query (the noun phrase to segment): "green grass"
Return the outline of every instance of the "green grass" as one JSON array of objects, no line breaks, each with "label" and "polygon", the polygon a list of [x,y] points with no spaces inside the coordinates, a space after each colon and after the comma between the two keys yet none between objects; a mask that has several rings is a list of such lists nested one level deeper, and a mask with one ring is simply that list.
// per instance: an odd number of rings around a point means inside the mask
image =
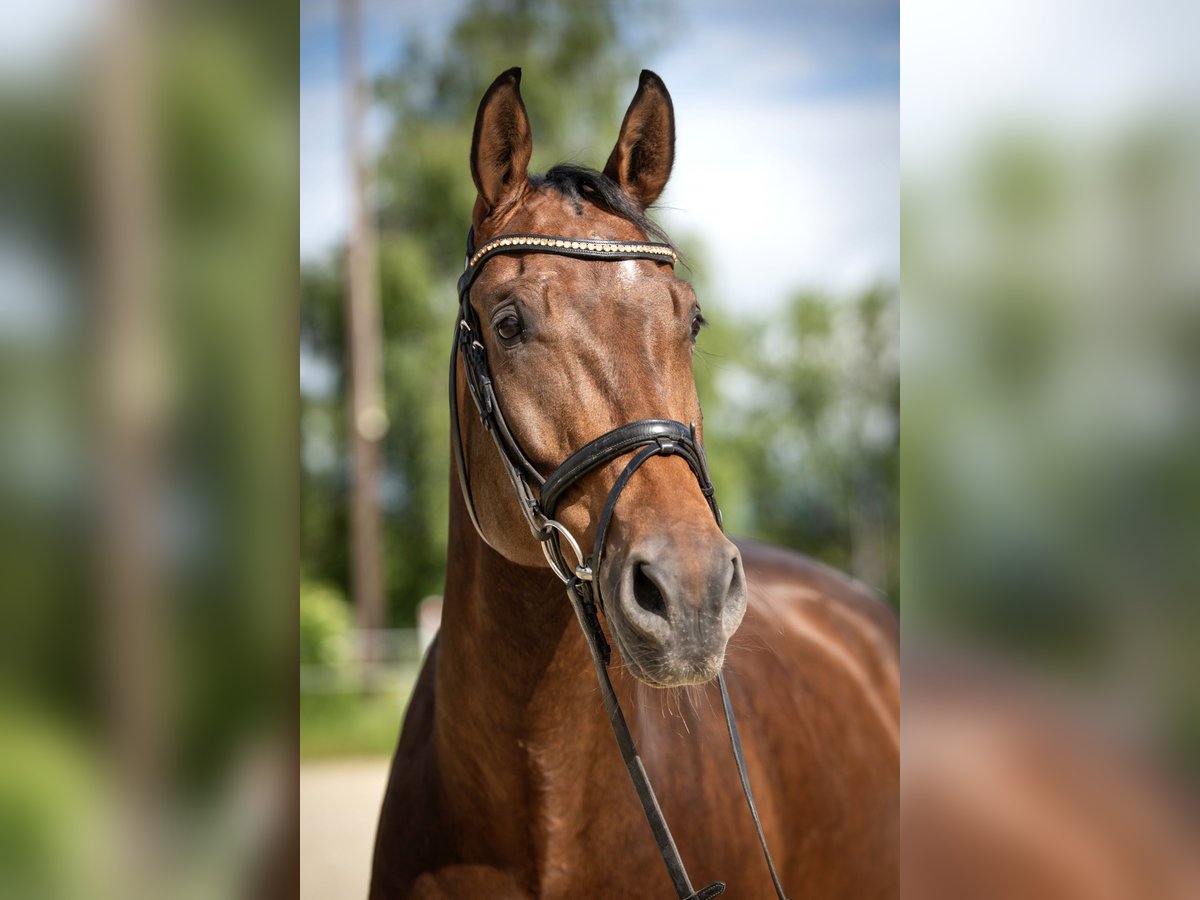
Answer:
[{"label": "green grass", "polygon": [[300,738],[299,745],[301,760],[344,757],[390,756],[395,747],[404,713],[412,687],[413,677],[408,677],[400,684],[368,696],[360,693],[308,694],[300,697]]}]

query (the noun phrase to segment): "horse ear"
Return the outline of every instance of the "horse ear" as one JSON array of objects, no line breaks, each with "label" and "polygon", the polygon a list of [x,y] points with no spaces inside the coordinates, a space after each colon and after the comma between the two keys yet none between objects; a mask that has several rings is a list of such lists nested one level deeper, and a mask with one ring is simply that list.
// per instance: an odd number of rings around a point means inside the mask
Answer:
[{"label": "horse ear", "polygon": [[514,198],[527,185],[527,171],[532,151],[532,136],[528,116],[519,91],[521,69],[515,66],[497,77],[481,100],[475,123],[470,158],[471,174],[487,213],[503,202]]},{"label": "horse ear", "polygon": [[670,176],[674,157],[675,133],[673,105],[669,94],[660,77],[650,70],[642,70],[638,89],[625,115],[617,142],[605,166],[604,174],[613,179],[644,208],[652,204],[661,194]]}]

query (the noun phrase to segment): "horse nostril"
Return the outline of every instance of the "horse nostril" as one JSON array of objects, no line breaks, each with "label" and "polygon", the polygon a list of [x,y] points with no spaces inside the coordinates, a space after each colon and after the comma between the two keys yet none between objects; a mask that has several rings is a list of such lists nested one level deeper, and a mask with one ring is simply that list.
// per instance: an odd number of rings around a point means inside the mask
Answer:
[{"label": "horse nostril", "polygon": [[665,600],[659,587],[647,571],[643,563],[638,563],[635,568],[633,580],[633,594],[638,604],[646,611],[664,618],[667,617]]}]

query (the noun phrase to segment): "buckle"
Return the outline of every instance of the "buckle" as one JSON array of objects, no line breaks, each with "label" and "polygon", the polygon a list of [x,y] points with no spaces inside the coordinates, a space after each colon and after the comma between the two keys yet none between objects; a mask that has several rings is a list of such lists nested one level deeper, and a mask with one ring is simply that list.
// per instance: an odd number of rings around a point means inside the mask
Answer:
[{"label": "buckle", "polygon": [[[535,537],[540,541],[543,552],[551,568],[564,583],[570,583],[572,576],[580,581],[590,581],[592,577],[592,570],[585,559],[578,543],[574,537],[562,524],[555,520],[539,513],[540,522],[536,520],[530,523],[534,528]],[[551,552],[549,543],[555,532],[566,541],[573,552],[577,563],[572,574],[569,561],[562,567]],[[583,577],[581,571],[588,576]]]}]

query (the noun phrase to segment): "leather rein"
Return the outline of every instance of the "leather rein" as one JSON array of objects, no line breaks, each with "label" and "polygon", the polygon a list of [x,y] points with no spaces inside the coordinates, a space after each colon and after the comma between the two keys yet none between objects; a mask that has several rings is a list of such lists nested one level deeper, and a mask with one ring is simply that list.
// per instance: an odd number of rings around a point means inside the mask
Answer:
[{"label": "leather rein", "polygon": [[[452,441],[462,495],[475,531],[490,546],[477,517],[460,431],[456,376],[461,357],[467,386],[485,429],[491,434],[531,532],[540,543],[551,569],[566,584],[567,594],[587,640],[605,707],[624,761],[679,900],[709,900],[724,893],[726,884],[718,881],[699,890],[693,888],[653,790],[607,673],[612,653],[598,618],[604,607],[598,578],[606,536],[616,503],[632,476],[651,457],[676,455],[684,459],[695,476],[719,528],[723,526],[704,452],[693,424],[664,419],[640,420],[621,425],[577,449],[546,478],[533,466],[506,424],[489,370],[480,322],[469,300],[470,289],[488,259],[503,253],[540,253],[599,260],[646,259],[674,266],[678,254],[665,243],[592,240],[535,234],[508,234],[492,239],[476,250],[473,229],[468,232],[466,268],[458,281],[459,307],[449,373]],[[591,554],[586,557],[574,536],[554,516],[558,502],[566,491],[599,467],[633,453],[610,491],[599,521]],[[768,848],[747,775],[741,743],[723,673],[717,675],[728,729],[742,786],[778,899],[786,900]],[[564,540],[572,553],[573,563],[563,553]]]}]

